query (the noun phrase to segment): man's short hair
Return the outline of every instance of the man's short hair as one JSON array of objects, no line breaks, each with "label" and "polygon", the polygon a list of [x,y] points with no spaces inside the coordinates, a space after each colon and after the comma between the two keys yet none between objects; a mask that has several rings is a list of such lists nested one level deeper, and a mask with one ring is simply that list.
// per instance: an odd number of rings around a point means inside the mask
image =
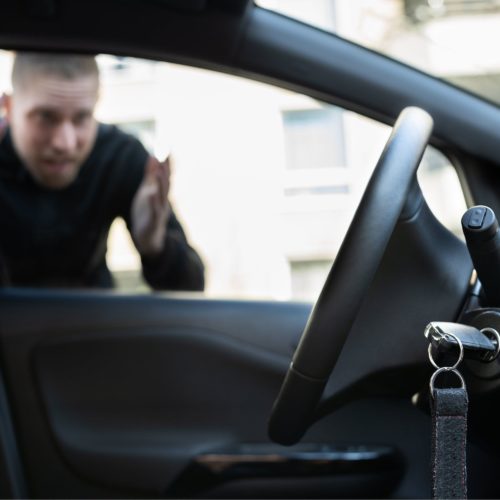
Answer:
[{"label": "man's short hair", "polygon": [[52,76],[68,80],[73,80],[82,77],[94,76],[99,80],[99,73],[96,61],[94,56],[74,54],[41,53],[35,52],[17,52],[15,55],[12,72],[12,85],[13,89],[21,87],[27,82],[31,81],[35,75],[45,75]]}]

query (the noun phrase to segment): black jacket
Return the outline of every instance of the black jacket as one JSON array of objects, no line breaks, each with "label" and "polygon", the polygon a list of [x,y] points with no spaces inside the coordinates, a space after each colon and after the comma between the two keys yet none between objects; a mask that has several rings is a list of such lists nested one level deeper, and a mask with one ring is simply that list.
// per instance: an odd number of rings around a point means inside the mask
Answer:
[{"label": "black jacket", "polygon": [[[115,217],[123,217],[130,230],[130,212],[133,198],[143,177],[149,155],[138,140],[113,126],[100,124],[95,144],[91,153],[81,168],[77,178],[70,186],[61,190],[49,190],[35,182],[20,160],[13,147],[8,129],[0,143],[0,249],[10,284],[17,286],[110,287],[113,283],[105,258],[109,228]],[[179,222],[173,212],[169,219],[164,251],[154,258],[141,257],[145,279],[154,289],[185,290],[202,290],[204,286],[204,268],[199,256],[189,245]]]}]

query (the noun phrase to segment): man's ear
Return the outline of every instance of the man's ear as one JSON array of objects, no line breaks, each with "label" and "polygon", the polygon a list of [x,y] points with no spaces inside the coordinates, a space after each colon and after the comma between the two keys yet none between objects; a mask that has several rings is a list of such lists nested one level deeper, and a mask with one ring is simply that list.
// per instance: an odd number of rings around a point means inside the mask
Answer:
[{"label": "man's ear", "polygon": [[4,94],[0,96],[0,119],[4,118],[9,123],[12,115],[12,96],[4,93]]},{"label": "man's ear", "polygon": [[9,122],[11,113],[11,98],[5,94],[1,94],[0,97],[0,140],[3,138]]}]

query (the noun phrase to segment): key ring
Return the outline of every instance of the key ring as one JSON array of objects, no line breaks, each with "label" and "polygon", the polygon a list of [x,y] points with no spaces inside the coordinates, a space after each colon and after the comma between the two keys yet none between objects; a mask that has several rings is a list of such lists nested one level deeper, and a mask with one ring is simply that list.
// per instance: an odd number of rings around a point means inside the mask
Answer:
[{"label": "key ring", "polygon": [[434,399],[434,383],[437,376],[442,373],[454,373],[459,379],[461,383],[461,389],[466,389],[465,383],[464,379],[460,373],[456,368],[448,367],[441,367],[436,370],[432,375],[429,384],[430,393],[433,399]]},{"label": "key ring", "polygon": [[[444,369],[447,371],[456,370],[456,369],[463,359],[464,355],[464,349],[463,345],[461,341],[457,336],[452,333],[445,333],[452,337],[456,340],[459,347],[459,355],[458,359],[454,365],[446,367],[440,367],[434,360],[432,356],[432,345],[430,342],[428,349],[428,356],[431,363],[433,367],[435,367],[438,371]],[[439,372],[435,372],[435,374]],[[499,345],[500,347],[500,342]]]},{"label": "key ring", "polygon": [[492,328],[488,327],[480,330],[482,334],[483,333],[487,336],[491,338],[490,335],[486,335],[488,333],[492,335],[496,341],[496,351],[494,355],[490,358],[489,357],[487,361],[491,361],[495,360],[498,356],[500,352],[500,335],[498,331]]}]

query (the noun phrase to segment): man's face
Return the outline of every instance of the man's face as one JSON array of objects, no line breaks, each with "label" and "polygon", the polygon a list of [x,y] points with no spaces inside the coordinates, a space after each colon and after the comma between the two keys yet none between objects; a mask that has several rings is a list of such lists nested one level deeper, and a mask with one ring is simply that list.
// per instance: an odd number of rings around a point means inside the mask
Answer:
[{"label": "man's face", "polygon": [[75,180],[82,165],[92,149],[96,136],[97,124],[93,115],[98,93],[98,79],[94,76],[86,76],[70,80],[48,75],[35,75],[31,81],[22,83],[15,88],[13,94],[7,101],[7,118],[10,126],[15,149],[28,170],[38,183],[50,189],[61,189],[67,187]]}]

